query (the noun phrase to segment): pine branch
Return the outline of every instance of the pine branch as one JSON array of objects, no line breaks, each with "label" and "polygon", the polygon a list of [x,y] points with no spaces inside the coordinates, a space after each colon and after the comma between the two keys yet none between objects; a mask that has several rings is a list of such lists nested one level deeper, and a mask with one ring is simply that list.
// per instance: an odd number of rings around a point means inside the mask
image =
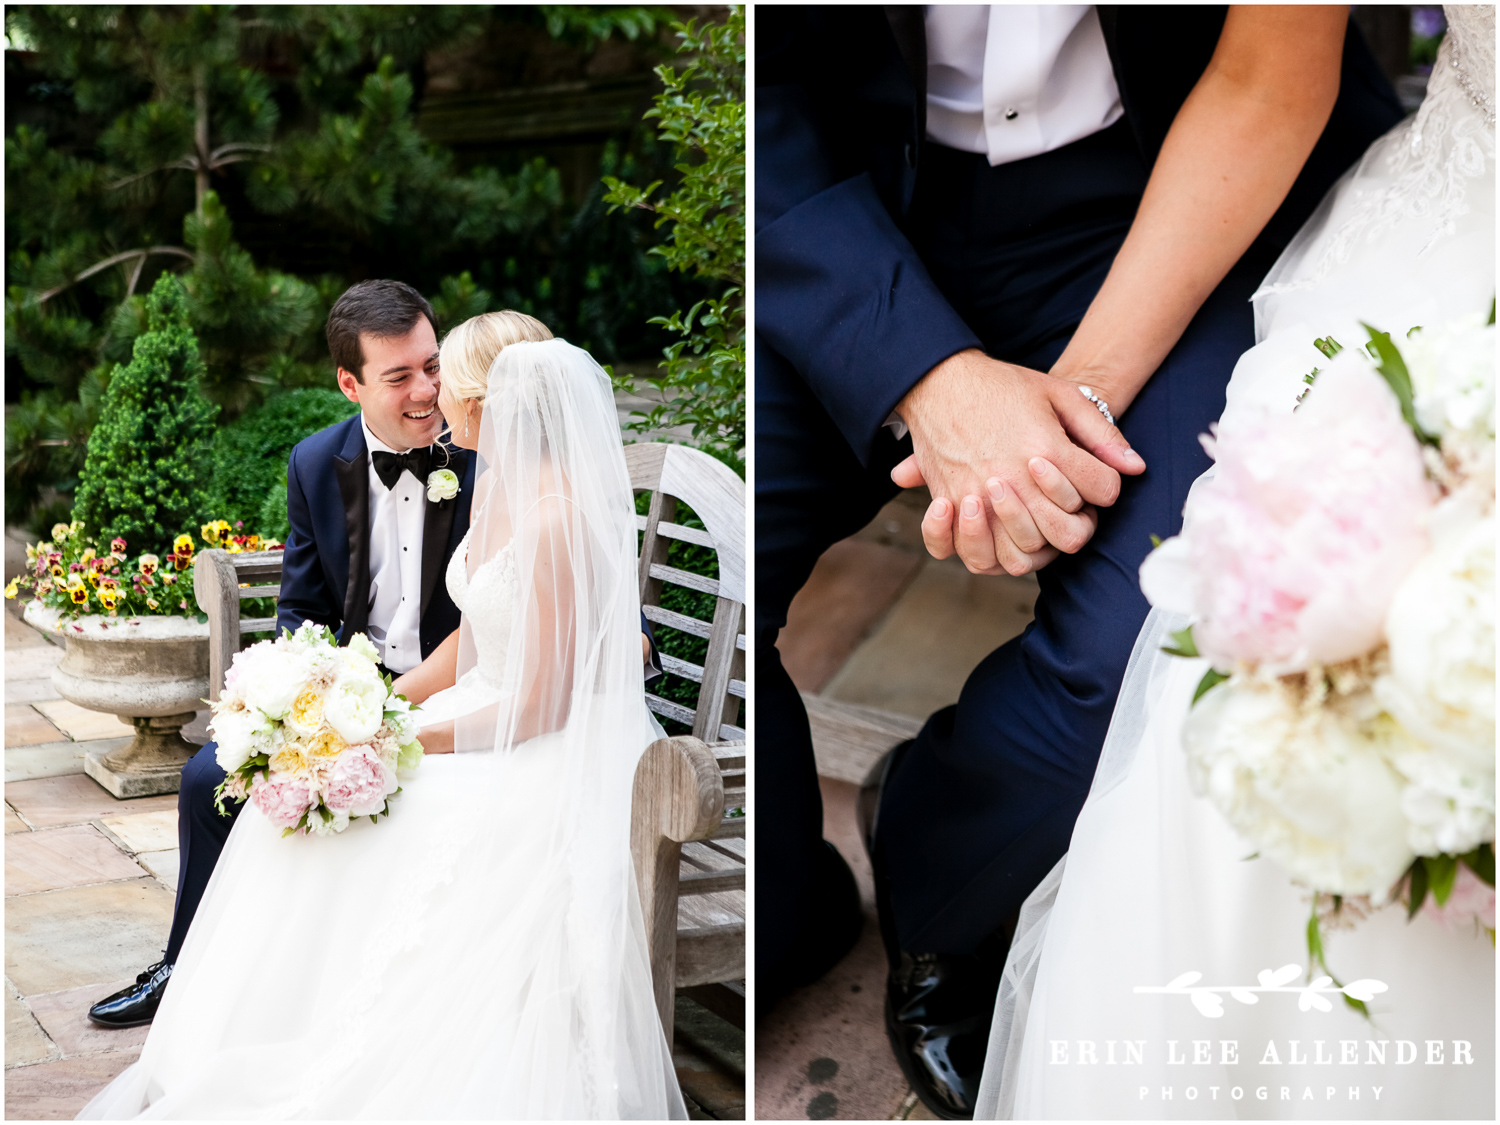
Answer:
[{"label": "pine branch", "polygon": [[[189,251],[173,246],[157,246],[148,248],[123,252],[105,259],[85,269],[64,284],[39,294],[31,303],[39,305],[81,281],[110,267],[138,256],[143,263],[145,258],[153,254],[170,254],[182,257],[192,261],[194,257]],[[137,266],[136,278],[140,272]]]}]

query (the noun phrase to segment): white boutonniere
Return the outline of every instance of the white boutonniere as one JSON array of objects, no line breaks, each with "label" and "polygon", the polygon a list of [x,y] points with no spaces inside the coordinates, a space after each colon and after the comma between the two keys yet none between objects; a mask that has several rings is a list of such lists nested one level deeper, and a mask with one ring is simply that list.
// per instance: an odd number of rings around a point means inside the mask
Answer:
[{"label": "white boutonniere", "polygon": [[427,499],[435,503],[450,499],[456,496],[460,490],[460,482],[458,476],[451,469],[439,469],[431,472],[426,480]]}]

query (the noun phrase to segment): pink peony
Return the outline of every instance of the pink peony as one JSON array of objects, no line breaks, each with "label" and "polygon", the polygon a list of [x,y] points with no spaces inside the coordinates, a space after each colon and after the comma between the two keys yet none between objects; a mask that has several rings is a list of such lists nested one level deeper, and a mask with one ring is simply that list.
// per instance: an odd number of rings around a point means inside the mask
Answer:
[{"label": "pink peony", "polygon": [[1279,675],[1360,657],[1382,643],[1386,615],[1397,587],[1428,546],[1424,519],[1434,500],[1415,437],[1402,418],[1395,395],[1358,352],[1345,352],[1328,366],[1294,415],[1264,415],[1202,439],[1217,464],[1215,474],[1196,486],[1185,512],[1184,532],[1151,555],[1141,569],[1142,588],[1153,605],[1193,615],[1197,650],[1223,670],[1240,661]]},{"label": "pink peony", "polygon": [[1423,912],[1451,928],[1470,925],[1475,919],[1486,929],[1493,931],[1495,927],[1496,892],[1494,887],[1483,882],[1466,864],[1460,863],[1454,885],[1446,903],[1440,907],[1430,893],[1424,902]]},{"label": "pink peony", "polygon": [[305,783],[291,776],[283,775],[269,778],[263,773],[259,773],[254,780],[250,795],[252,801],[273,824],[283,828],[294,827],[313,803],[312,796]]},{"label": "pink peony", "polygon": [[398,784],[395,772],[383,763],[374,748],[368,745],[358,745],[345,750],[334,763],[323,786],[323,800],[330,810],[354,816],[373,815],[384,810],[387,796],[395,792]]}]

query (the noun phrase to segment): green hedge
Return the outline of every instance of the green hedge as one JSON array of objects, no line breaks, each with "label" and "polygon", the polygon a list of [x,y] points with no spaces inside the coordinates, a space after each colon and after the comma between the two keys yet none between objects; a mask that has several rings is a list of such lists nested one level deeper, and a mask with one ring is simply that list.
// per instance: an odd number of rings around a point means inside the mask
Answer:
[{"label": "green hedge", "polygon": [[213,476],[211,513],[233,524],[242,520],[247,530],[284,539],[287,532],[285,505],[286,467],[292,447],[309,435],[351,417],[359,409],[340,392],[330,388],[306,388],[282,392],[216,433],[212,451]]}]

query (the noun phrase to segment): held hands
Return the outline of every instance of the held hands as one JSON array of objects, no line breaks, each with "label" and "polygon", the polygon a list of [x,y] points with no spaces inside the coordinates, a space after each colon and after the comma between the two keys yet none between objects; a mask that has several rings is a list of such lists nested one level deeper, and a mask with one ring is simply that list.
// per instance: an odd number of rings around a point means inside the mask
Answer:
[{"label": "held hands", "polygon": [[956,552],[972,573],[1022,575],[1042,568],[1063,552],[1074,553],[1088,543],[1098,523],[1094,506],[1110,506],[1119,497],[1121,473],[1137,476],[1146,466],[1117,430],[1079,391],[1079,383],[994,360],[973,349],[955,354],[931,370],[898,404],[897,411],[912,433],[914,454],[894,468],[891,479],[904,488],[927,484],[935,497],[922,524],[923,539],[931,555],[942,560]]}]

